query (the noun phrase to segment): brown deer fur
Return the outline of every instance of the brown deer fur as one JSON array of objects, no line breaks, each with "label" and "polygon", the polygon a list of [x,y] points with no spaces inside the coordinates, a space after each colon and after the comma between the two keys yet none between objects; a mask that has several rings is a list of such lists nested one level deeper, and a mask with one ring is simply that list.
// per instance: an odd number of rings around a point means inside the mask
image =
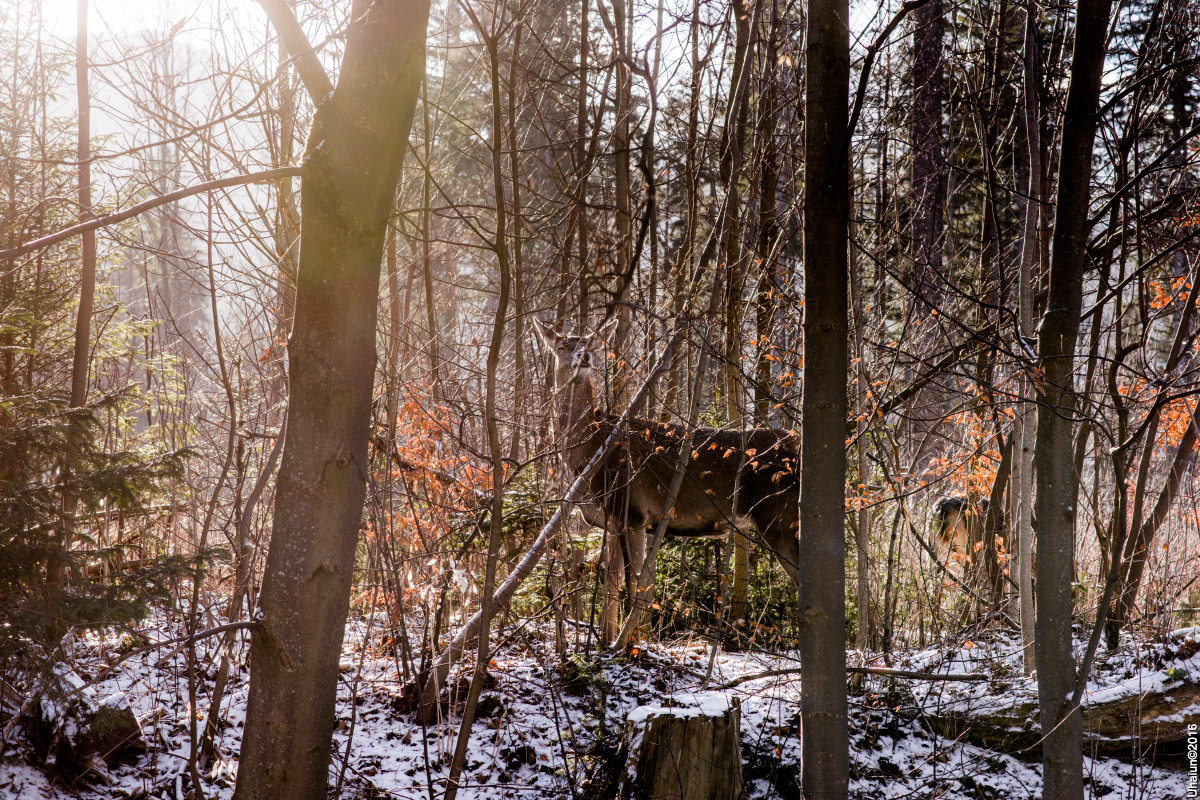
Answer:
[{"label": "brown deer fur", "polygon": [[[798,529],[798,477],[799,439],[793,434],[765,427],[742,431],[699,428],[688,434],[684,426],[632,418],[623,440],[592,479],[585,502],[580,504],[587,523],[605,529],[607,551],[603,627],[607,642],[617,633],[620,580],[632,587],[645,552],[645,536],[667,513],[669,536],[714,537],[753,525],[794,582],[799,562]],[[554,410],[558,451],[567,470],[576,475],[603,444],[618,419],[597,407],[591,379],[593,337],[564,337],[535,319],[533,328],[555,357]],[[679,456],[681,442],[691,449],[684,481],[671,509],[663,509]]]}]

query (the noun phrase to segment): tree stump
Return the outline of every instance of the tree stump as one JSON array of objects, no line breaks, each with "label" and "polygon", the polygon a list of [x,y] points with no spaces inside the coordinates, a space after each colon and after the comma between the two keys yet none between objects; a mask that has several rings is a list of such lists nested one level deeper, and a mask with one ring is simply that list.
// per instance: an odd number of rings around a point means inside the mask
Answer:
[{"label": "tree stump", "polygon": [[627,767],[621,780],[620,793],[621,800],[742,800],[744,793],[740,744],[740,702],[717,692],[673,696],[664,706],[640,706],[628,715],[625,730],[625,740],[628,754]]},{"label": "tree stump", "polygon": [[96,767],[100,758],[110,766],[134,758],[146,751],[146,743],[139,722],[124,693],[118,693],[101,698],[75,672],[60,664],[57,669],[60,685],[52,692],[42,687],[22,711],[22,727],[35,755],[50,772],[64,781],[73,782],[90,775],[94,779],[100,777]]}]

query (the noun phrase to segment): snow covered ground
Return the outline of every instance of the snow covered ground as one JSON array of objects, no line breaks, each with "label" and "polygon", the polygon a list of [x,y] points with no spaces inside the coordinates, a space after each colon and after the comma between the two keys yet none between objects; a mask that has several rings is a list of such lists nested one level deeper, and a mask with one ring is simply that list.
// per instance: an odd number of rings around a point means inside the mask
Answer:
[{"label": "snow covered ground", "polygon": [[[491,670],[496,685],[483,694],[463,773],[462,798],[546,798],[599,799],[611,793],[612,762],[629,712],[645,704],[686,701],[701,688],[741,701],[744,774],[750,799],[799,798],[799,677],[782,673],[719,688],[740,678],[798,667],[794,658],[783,655],[719,653],[705,685],[711,652],[700,645],[648,646],[629,658],[575,656],[565,664],[535,637],[500,651]],[[989,671],[997,680],[967,684],[926,683],[871,677],[851,700],[851,796],[858,798],[1039,798],[1040,772],[1034,751],[1024,760],[938,735],[928,719],[929,708],[1006,696],[1021,686],[1012,641],[998,636],[994,641],[916,652],[894,666],[934,671]],[[443,720],[426,728],[415,722],[402,695],[397,660],[363,622],[354,621],[346,638],[330,784],[341,782],[343,798],[436,798],[442,793],[457,732],[458,701],[451,700]],[[166,800],[197,800],[187,769],[191,743],[186,665],[182,653],[165,648],[128,659],[88,689],[99,699],[124,691],[140,721],[151,751],[134,762],[110,769],[99,764],[86,783],[59,785],[33,765],[14,727],[0,763],[0,798],[162,798]],[[1156,768],[1110,759],[1085,759],[1090,796],[1110,798],[1184,798],[1187,778],[1181,763]],[[247,673],[235,665],[225,701],[218,762],[204,778],[203,798],[231,798],[246,707]],[[77,672],[89,681],[120,652],[120,636],[78,645]],[[1131,691],[1126,674],[1150,657],[1150,645],[1102,667],[1097,692]],[[216,639],[209,639],[201,652],[203,680],[196,702],[201,728],[217,666]],[[153,641],[178,635],[178,624],[164,617],[145,633]],[[1200,661],[1190,659],[1156,670],[1182,669],[1186,679],[1200,680]]]}]

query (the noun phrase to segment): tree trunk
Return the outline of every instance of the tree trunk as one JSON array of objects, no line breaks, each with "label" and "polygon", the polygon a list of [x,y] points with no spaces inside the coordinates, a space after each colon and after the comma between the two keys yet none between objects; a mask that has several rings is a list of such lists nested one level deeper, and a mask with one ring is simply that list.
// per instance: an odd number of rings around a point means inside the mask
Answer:
[{"label": "tree trunk", "polygon": [[[286,371],[284,359],[284,345],[290,333],[294,315],[295,297],[295,285],[298,257],[299,217],[292,177],[280,178],[274,229],[275,256],[277,260],[275,339],[272,343],[273,355],[278,364],[278,388],[283,390],[286,380]],[[297,87],[290,70],[284,70],[279,82],[279,121],[278,166],[289,166],[293,163],[296,114]],[[288,58],[281,44],[279,56],[281,62]],[[281,390],[279,400],[286,399]]]},{"label": "tree trunk", "polygon": [[380,268],[387,226],[424,68],[424,46],[429,8],[428,0],[395,0],[386,4],[355,0],[337,89],[317,106],[304,160],[301,244],[295,321],[290,346],[288,429],[278,481],[274,523],[251,649],[253,668],[236,794],[238,798],[325,798],[339,664],[369,463],[367,449],[376,348],[375,323]]},{"label": "tree trunk", "polygon": [[1042,754],[1045,797],[1082,798],[1082,715],[1069,699],[1076,682],[1072,642],[1072,586],[1074,578],[1074,528],[1078,481],[1073,456],[1075,397],[1073,364],[1082,306],[1082,285],[1085,269],[1092,154],[1111,0],[1081,0],[1077,8],[1074,49],[1064,117],[1047,307],[1039,328],[1037,353],[1044,380],[1037,416],[1034,461],[1037,489],[1035,508],[1037,540],[1037,616],[1035,644],[1040,713],[1044,735]]},{"label": "tree trunk", "polygon": [[[78,138],[77,147],[79,220],[84,223],[93,217],[90,172],[90,106],[89,65],[87,48],[88,36],[88,0],[78,0],[76,60],[76,75],[78,114]],[[96,262],[97,258],[95,231],[87,231],[81,237],[81,279],[80,302],[76,321],[70,391],[71,407],[82,407],[86,401],[90,350],[90,326],[94,303]],[[72,514],[74,509],[72,504],[67,513]]]},{"label": "tree trunk", "polygon": [[912,214],[913,264],[910,284],[914,293],[914,316],[926,316],[931,307],[939,303],[941,296],[941,254],[940,247],[944,209],[943,174],[944,169],[942,120],[945,85],[943,74],[943,44],[945,25],[942,0],[930,0],[914,10],[914,31],[912,75],[913,97],[911,140],[913,150],[911,172],[913,209]]},{"label": "tree trunk", "polygon": [[[908,311],[913,324],[929,320],[934,309],[941,306],[944,296],[942,250],[945,197],[945,172],[943,114],[946,93],[943,65],[945,23],[942,0],[930,0],[914,10],[914,34],[912,63],[911,180],[912,208],[911,212],[912,262],[909,278],[910,297]],[[938,441],[930,434],[943,414],[947,394],[939,385],[924,386],[915,396],[904,428],[914,470],[921,470],[940,450],[926,454],[925,447]],[[924,359],[935,349],[939,328],[931,322],[915,327],[911,351],[916,360]]]},{"label": "tree trunk", "polygon": [[1200,403],[1194,409],[1184,434],[1175,452],[1165,481],[1149,517],[1141,521],[1125,548],[1125,556],[1128,560],[1125,578],[1118,597],[1113,603],[1114,625],[1118,629],[1129,621],[1144,572],[1150,546],[1168,514],[1192,460],[1197,441],[1197,428],[1200,424]]},{"label": "tree trunk", "polygon": [[[1026,10],[1024,56],[1022,125],[1026,150],[1027,192],[1022,234],[1022,247],[1018,281],[1020,332],[1028,336],[1033,330],[1033,288],[1037,278],[1036,269],[1039,263],[1038,224],[1041,214],[1042,163],[1041,158],[1039,98],[1039,82],[1037,78],[1037,20],[1035,3],[1030,2]],[[1013,537],[1016,548],[1018,593],[1023,650],[1023,668],[1028,675],[1036,669],[1035,642],[1035,611],[1032,578],[1033,533],[1032,526],[1032,464],[1033,432],[1027,404],[1022,401],[1013,434],[1015,440]],[[1029,382],[1023,376],[1020,382],[1022,399],[1029,394]]]},{"label": "tree trunk", "polygon": [[804,60],[808,84],[805,102],[803,388],[800,523],[801,548],[805,554],[799,569],[800,653],[805,672],[801,695],[802,789],[808,796],[828,798],[848,796],[848,741],[845,648],[845,503],[848,355],[848,276],[847,265],[849,204],[848,167],[849,160],[848,119],[849,71],[848,6],[846,0],[810,0],[807,27],[808,49]]},{"label": "tree trunk", "polygon": [[[727,223],[723,260],[726,266],[727,286],[725,317],[725,363],[724,368],[726,411],[729,424],[745,429],[743,401],[742,336],[742,298],[745,282],[741,243],[739,185],[743,168],[748,116],[748,92],[738,92],[742,72],[751,68],[752,46],[750,10],[734,5],[735,37],[734,68],[731,73],[726,125],[724,132],[725,146],[721,155],[721,173],[729,198],[729,219]],[[745,619],[750,578],[749,571],[750,539],[744,531],[736,530],[731,533],[732,581],[728,620],[733,627],[730,632],[730,642],[737,642],[737,622]]]},{"label": "tree trunk", "polygon": [[[858,420],[856,434],[856,467],[858,490],[854,493],[860,496],[860,502],[853,516],[853,525],[856,554],[856,631],[855,648],[860,652],[861,664],[865,664],[870,643],[871,620],[870,615],[869,554],[870,533],[873,511],[864,501],[871,471],[868,449],[867,431],[870,415],[867,389],[869,378],[866,368],[865,353],[865,322],[864,299],[857,259],[852,246],[848,256],[854,353],[857,369],[855,380],[855,412]],[[848,225],[849,239],[854,242],[856,226],[851,221]],[[861,685],[861,675],[856,675],[856,688]]]},{"label": "tree trunk", "polygon": [[[497,561],[504,528],[504,455],[501,443],[496,403],[497,373],[501,357],[510,297],[511,282],[506,201],[504,190],[502,139],[499,133],[504,127],[501,105],[500,68],[496,31],[487,32],[470,9],[466,9],[487,49],[491,82],[492,130],[498,132],[490,140],[495,211],[495,229],[492,247],[498,267],[498,297],[486,363],[485,420],[492,471],[492,483],[489,540],[481,598],[480,621],[476,665],[464,707],[454,754],[451,763],[444,800],[452,800],[456,797],[480,694],[485,680],[490,656],[490,625],[497,605],[494,601]],[[519,249],[518,226],[514,216],[514,243]],[[513,52],[519,50],[520,36],[518,31]],[[516,118],[510,118],[509,123],[515,129]],[[513,150],[513,170],[517,168]],[[509,93],[515,89],[510,82]],[[515,147],[515,133],[512,142]]]},{"label": "tree trunk", "polygon": [[[615,198],[617,290],[612,299],[617,302],[629,300],[633,275],[638,265],[631,264],[633,242],[632,231],[632,190],[630,174],[633,72],[630,66],[633,16],[632,0],[615,0],[612,4],[614,46],[621,60],[616,66],[617,80],[613,129],[613,161]],[[628,352],[631,322],[630,306],[622,304],[613,309],[619,324],[609,344],[617,357],[613,379],[613,399],[616,407],[622,408],[628,404],[632,378],[631,359]],[[639,549],[638,533],[630,531],[629,538],[632,549]],[[644,542],[639,546],[644,552]]]},{"label": "tree trunk", "polygon": [[[96,263],[97,259],[95,231],[86,231],[81,238],[81,275],[80,298],[74,334],[73,358],[70,382],[70,405],[74,408],[82,407],[87,401],[91,324],[94,306]],[[82,224],[93,218],[90,172],[90,104],[88,43],[88,0],[78,0],[77,13],[76,76],[78,112],[78,134],[77,143],[79,220]],[[68,489],[63,496],[63,525],[57,546],[62,550],[51,554],[47,560],[47,590],[50,597],[62,589],[66,579],[67,561],[65,554],[74,538],[74,518],[79,498],[74,490]],[[79,448],[82,433],[74,426],[69,439],[63,478],[64,487],[72,484],[70,477]],[[56,625],[54,611],[50,608],[46,625]]]},{"label": "tree trunk", "polygon": [[[754,425],[762,427],[769,425],[773,397],[771,389],[771,362],[763,357],[768,351],[777,303],[775,299],[778,258],[773,252],[779,229],[777,214],[777,197],[779,190],[779,148],[776,141],[779,78],[774,70],[762,77],[761,109],[757,128],[760,139],[758,187],[759,195],[757,245],[760,273],[755,300],[756,316],[754,352],[756,356],[754,396],[755,410]],[[779,17],[777,4],[772,2],[765,57],[765,64],[778,64]]]}]

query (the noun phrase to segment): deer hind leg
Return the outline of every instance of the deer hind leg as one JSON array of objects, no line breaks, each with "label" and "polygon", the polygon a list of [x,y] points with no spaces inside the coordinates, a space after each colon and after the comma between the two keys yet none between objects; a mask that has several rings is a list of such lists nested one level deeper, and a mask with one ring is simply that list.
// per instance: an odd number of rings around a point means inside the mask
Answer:
[{"label": "deer hind leg", "polygon": [[601,612],[601,632],[603,645],[607,645],[616,640],[621,620],[620,607],[620,591],[622,582],[625,578],[625,559],[621,533],[606,532],[605,539],[604,591]]},{"label": "deer hind leg", "polygon": [[799,583],[800,548],[799,543],[799,510],[797,504],[789,503],[785,497],[782,502],[775,502],[753,514],[754,525],[760,533],[764,542],[771,550],[789,578],[795,583]]}]

